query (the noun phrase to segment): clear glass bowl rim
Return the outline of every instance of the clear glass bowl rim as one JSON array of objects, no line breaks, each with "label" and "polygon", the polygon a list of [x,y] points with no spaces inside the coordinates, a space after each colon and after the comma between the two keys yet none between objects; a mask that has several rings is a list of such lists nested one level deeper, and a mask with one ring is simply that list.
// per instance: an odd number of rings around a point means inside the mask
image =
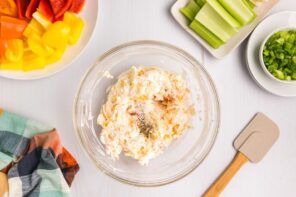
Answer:
[{"label": "clear glass bowl rim", "polygon": [[[73,117],[74,131],[78,140],[79,144],[82,149],[84,153],[95,166],[102,172],[112,178],[123,183],[139,187],[154,187],[166,185],[177,181],[185,177],[195,170],[204,160],[208,155],[212,149],[218,135],[220,126],[220,103],[218,94],[212,78],[202,65],[201,63],[197,61],[194,57],[182,49],[172,45],[165,42],[153,40],[140,40],[134,41],[124,43],[112,48],[108,50],[96,59],[92,65],[86,72],[83,76],[81,81],[78,86],[79,87],[74,99],[73,108]],[[86,149],[87,145],[83,143],[79,128],[76,123],[77,109],[78,106],[77,103],[83,85],[88,76],[96,66],[96,63],[101,61],[110,55],[117,51],[127,47],[136,46],[140,45],[156,45],[167,48],[176,52],[187,58],[193,65],[198,67],[205,74],[209,81],[209,83],[215,96],[215,104],[217,107],[217,122],[214,129],[215,131],[215,135],[212,139],[208,149],[204,155],[200,162],[196,162],[194,166],[189,170],[185,173],[173,179],[166,182],[151,184],[152,185],[141,184],[121,178],[106,170],[96,161],[90,156]]]}]

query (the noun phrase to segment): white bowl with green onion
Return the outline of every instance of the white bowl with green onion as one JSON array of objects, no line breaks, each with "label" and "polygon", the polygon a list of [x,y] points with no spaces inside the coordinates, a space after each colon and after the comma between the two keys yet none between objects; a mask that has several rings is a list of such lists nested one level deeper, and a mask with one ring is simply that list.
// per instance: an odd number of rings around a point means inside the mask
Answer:
[{"label": "white bowl with green onion", "polygon": [[277,81],[281,83],[296,83],[296,27],[286,27],[277,29],[269,34],[262,43],[260,47],[259,53],[259,57],[260,63],[265,73],[272,79]]}]

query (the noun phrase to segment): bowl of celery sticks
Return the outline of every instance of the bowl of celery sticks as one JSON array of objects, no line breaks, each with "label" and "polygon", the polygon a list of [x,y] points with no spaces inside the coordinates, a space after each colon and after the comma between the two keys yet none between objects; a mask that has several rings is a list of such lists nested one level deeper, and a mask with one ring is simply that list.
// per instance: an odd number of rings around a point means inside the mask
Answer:
[{"label": "bowl of celery sticks", "polygon": [[247,37],[261,20],[262,20],[278,1],[279,0],[270,0],[262,3],[255,6],[253,0],[178,0],[173,6],[171,10],[172,14],[175,19],[182,27],[205,47],[214,56],[218,58],[222,58],[232,51],[236,47]]}]

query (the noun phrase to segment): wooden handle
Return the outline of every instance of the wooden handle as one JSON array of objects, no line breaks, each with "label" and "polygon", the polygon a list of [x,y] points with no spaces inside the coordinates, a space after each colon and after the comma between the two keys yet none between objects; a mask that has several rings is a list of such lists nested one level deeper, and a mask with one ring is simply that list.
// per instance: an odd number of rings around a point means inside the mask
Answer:
[{"label": "wooden handle", "polygon": [[1,172],[0,173],[0,197],[8,196],[8,184],[7,175]]},{"label": "wooden handle", "polygon": [[248,160],[246,156],[239,152],[238,152],[235,157],[231,163],[224,171],[220,176],[205,193],[203,196],[204,197],[215,197],[219,196],[219,195],[227,185],[236,173],[241,168],[243,164],[245,164]]}]

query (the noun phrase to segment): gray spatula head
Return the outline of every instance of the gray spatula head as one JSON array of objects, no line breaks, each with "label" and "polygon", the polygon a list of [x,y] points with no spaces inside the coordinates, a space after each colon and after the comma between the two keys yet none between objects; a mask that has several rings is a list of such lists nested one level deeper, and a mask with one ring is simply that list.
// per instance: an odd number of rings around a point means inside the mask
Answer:
[{"label": "gray spatula head", "polygon": [[245,155],[250,161],[256,163],[260,161],[266,154],[278,138],[279,136],[279,129],[277,125],[270,119],[262,113],[257,113],[254,117],[234,141],[234,147],[239,151]]}]

